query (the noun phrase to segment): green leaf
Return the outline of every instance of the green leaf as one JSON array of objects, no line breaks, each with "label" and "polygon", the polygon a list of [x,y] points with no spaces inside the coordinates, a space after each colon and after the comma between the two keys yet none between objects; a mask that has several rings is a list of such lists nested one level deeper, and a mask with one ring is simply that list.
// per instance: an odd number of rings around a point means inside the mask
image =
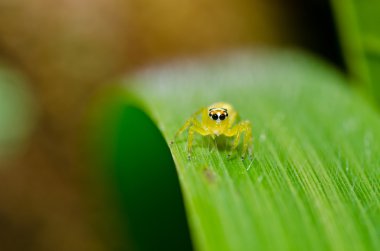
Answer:
[{"label": "green leaf", "polygon": [[26,137],[29,135],[34,125],[35,115],[35,105],[32,99],[30,91],[27,87],[25,78],[17,71],[13,70],[4,63],[0,62],[0,159],[11,156],[21,150]]},{"label": "green leaf", "polygon": [[[252,160],[246,159],[242,161],[237,155],[231,159],[226,158],[228,147],[224,146],[222,137],[215,142],[206,137],[196,136],[192,159],[187,158],[187,134],[180,136],[170,148],[176,167],[184,200],[192,237],[196,250],[380,250],[380,193],[380,122],[379,117],[368,104],[349,89],[345,79],[330,66],[317,59],[297,53],[285,52],[244,52],[210,59],[170,64],[164,67],[147,69],[124,81],[129,94],[123,106],[137,106],[151,117],[169,145],[175,133],[196,110],[218,101],[229,102],[236,108],[242,118],[252,121],[254,140],[254,155]],[[119,141],[130,140],[139,143],[139,137],[145,137],[147,131],[142,123],[139,129],[131,113],[124,115],[123,132],[131,137],[112,135],[120,142],[105,144],[107,149],[112,144],[124,145]],[[167,151],[163,144],[153,140],[149,142],[143,156],[158,156],[151,152],[156,143],[162,151]],[[142,148],[131,145],[118,158],[132,158]],[[155,168],[153,164],[139,167],[148,177]],[[119,168],[129,169],[133,167],[127,159]],[[157,160],[157,168],[171,164]]]},{"label": "green leaf", "polygon": [[344,54],[351,76],[362,85],[362,89],[366,92],[367,96],[372,97],[380,106],[380,31],[379,27],[380,19],[380,1],[346,0],[331,0],[334,10]]}]

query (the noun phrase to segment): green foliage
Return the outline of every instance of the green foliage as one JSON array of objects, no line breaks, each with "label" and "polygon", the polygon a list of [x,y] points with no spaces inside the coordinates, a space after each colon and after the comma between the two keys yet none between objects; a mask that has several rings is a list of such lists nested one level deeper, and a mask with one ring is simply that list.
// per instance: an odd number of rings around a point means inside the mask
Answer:
[{"label": "green foliage", "polygon": [[367,95],[373,97],[380,106],[380,31],[379,27],[380,21],[380,1],[346,0],[332,0],[333,5],[338,26],[341,37],[341,42],[351,76],[355,78],[362,86]]},{"label": "green foliage", "polygon": [[[226,159],[227,152],[221,140],[214,142],[208,138],[196,137],[192,160],[187,160],[186,135],[181,137],[170,147],[179,178],[194,242],[197,250],[380,250],[380,214],[379,209],[380,175],[380,119],[367,103],[349,89],[343,77],[329,66],[313,58],[293,53],[250,53],[246,52],[202,61],[193,61],[147,70],[126,81],[128,91],[133,94],[136,105],[146,112],[158,126],[167,142],[171,141],[176,131],[193,112],[216,101],[224,101],[232,103],[243,118],[252,121],[254,140],[254,160]],[[143,135],[143,130],[133,130],[132,134]],[[132,156],[134,151],[132,147],[124,150]],[[128,122],[123,125],[128,132]]]},{"label": "green foliage", "polygon": [[0,158],[9,156],[9,155],[19,151],[23,141],[30,131],[33,126],[34,118],[34,105],[32,101],[31,96],[25,84],[25,80],[20,73],[10,69],[0,62]]},{"label": "green foliage", "polygon": [[192,250],[187,221],[185,215],[184,206],[173,162],[168,147],[157,128],[147,115],[130,103],[130,97],[120,96],[112,92],[101,105],[94,110],[94,115],[101,115],[92,119],[99,128],[93,128],[91,143],[93,153],[91,160],[96,159],[97,165],[101,167],[101,180],[109,181],[107,185],[110,189],[109,198],[111,203],[116,201],[120,211],[118,215],[114,216],[120,224],[120,233],[128,235],[128,240],[123,239],[122,246],[111,250],[135,250],[181,250],[185,251]]}]

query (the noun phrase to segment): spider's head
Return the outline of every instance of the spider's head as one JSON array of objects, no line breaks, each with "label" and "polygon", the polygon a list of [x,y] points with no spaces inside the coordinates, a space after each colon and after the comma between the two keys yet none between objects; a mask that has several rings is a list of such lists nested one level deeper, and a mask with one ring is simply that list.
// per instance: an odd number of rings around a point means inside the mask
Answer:
[{"label": "spider's head", "polygon": [[227,109],[223,108],[210,108],[209,111],[209,118],[216,122],[216,123],[220,123],[228,118],[228,114]]}]

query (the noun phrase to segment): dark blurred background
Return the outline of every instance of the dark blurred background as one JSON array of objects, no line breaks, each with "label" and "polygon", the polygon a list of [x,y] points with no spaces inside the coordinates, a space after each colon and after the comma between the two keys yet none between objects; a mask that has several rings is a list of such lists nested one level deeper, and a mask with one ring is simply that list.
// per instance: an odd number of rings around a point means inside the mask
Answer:
[{"label": "dark blurred background", "polygon": [[[165,1],[145,0],[0,0],[0,66],[22,73],[24,80],[20,81],[23,95],[28,96],[28,103],[22,95],[19,101],[25,106],[24,113],[28,113],[24,122],[28,128],[23,130],[21,143],[12,154],[0,157],[0,250],[120,250],[127,246],[128,239],[120,229],[112,200],[108,198],[106,189],[94,177],[92,166],[86,161],[83,136],[89,129],[86,120],[89,107],[93,100],[110,83],[119,76],[151,64],[157,64],[175,58],[221,53],[235,48],[268,47],[296,48],[308,51],[322,57],[344,70],[329,1],[275,0],[203,0]],[[13,116],[23,115],[22,111]]]}]

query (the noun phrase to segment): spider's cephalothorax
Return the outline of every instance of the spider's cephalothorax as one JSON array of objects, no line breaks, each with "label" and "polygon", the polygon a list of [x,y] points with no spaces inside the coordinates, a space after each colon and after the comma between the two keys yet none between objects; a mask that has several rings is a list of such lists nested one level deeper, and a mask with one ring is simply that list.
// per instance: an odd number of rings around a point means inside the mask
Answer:
[{"label": "spider's cephalothorax", "polygon": [[[250,122],[246,120],[234,125],[237,115],[237,113],[230,104],[222,102],[218,102],[206,108],[202,108],[189,119],[186,122],[178,131],[175,136],[175,138],[187,129],[189,129],[188,136],[188,151],[190,156],[192,149],[192,144],[194,133],[196,132],[201,135],[205,136],[209,135],[213,138],[222,135],[229,137],[235,137],[231,151],[233,151],[238,145],[242,134],[245,134],[243,143],[242,158],[244,158],[247,152],[247,150],[251,157],[252,147],[252,135]],[[199,121],[199,116],[201,117]]]},{"label": "spider's cephalothorax", "polygon": [[211,119],[219,123],[224,120],[228,117],[228,112],[226,108],[210,108],[209,111],[209,115],[210,119]]}]

